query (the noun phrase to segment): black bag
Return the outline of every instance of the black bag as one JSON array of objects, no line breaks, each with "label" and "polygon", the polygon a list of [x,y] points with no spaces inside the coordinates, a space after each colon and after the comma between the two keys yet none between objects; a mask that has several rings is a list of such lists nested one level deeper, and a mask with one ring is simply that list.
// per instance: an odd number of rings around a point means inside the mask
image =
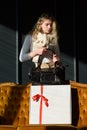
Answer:
[{"label": "black bag", "polygon": [[[38,62],[38,67],[34,69],[30,70],[32,71],[28,73],[29,79],[31,83],[32,81],[32,84],[65,84],[65,68],[66,67],[62,66],[62,62],[61,61],[57,61],[55,64],[54,68],[47,68],[41,69],[42,59],[42,55],[40,55]],[[51,50],[49,49],[48,50],[53,52],[51,53],[55,53]]]}]

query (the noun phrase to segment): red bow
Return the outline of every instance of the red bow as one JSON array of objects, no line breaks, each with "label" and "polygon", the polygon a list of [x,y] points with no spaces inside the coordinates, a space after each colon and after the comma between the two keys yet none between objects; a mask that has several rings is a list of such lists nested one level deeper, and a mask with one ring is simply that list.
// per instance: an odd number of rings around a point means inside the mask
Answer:
[{"label": "red bow", "polygon": [[49,106],[48,101],[48,100],[45,96],[38,94],[36,94],[36,95],[32,97],[33,101],[37,101],[41,98],[40,97],[42,98],[44,102],[47,107]]}]

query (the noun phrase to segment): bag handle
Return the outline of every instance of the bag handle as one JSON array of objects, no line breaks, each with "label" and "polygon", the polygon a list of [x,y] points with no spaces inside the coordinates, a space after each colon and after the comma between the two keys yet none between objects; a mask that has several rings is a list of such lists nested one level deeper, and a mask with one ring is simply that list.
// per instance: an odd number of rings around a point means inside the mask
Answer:
[{"label": "bag handle", "polygon": [[[42,62],[43,58],[43,54],[39,56],[38,63],[38,67],[36,68],[40,69],[41,67]],[[60,61],[56,61],[54,66],[56,67],[54,68],[61,66],[62,64],[62,62]],[[47,47],[47,51],[49,51],[53,54],[55,54],[55,53],[52,49],[48,48]]]}]

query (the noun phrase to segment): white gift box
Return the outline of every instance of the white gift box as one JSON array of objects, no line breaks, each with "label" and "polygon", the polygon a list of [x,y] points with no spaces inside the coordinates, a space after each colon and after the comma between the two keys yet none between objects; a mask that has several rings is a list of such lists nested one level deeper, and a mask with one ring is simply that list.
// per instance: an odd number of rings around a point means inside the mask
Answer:
[{"label": "white gift box", "polygon": [[71,89],[70,85],[33,85],[32,87],[31,85],[30,92],[30,100],[29,117],[29,124],[71,124]]}]

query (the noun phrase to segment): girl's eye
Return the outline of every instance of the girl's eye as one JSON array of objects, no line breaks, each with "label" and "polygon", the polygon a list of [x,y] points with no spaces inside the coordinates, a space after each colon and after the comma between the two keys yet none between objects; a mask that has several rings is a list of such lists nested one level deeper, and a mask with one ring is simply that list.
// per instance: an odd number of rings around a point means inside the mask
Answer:
[{"label": "girl's eye", "polygon": [[46,26],[48,26],[52,27],[52,25],[50,24],[46,24]]},{"label": "girl's eye", "polygon": [[48,26],[48,24],[45,25]]}]

